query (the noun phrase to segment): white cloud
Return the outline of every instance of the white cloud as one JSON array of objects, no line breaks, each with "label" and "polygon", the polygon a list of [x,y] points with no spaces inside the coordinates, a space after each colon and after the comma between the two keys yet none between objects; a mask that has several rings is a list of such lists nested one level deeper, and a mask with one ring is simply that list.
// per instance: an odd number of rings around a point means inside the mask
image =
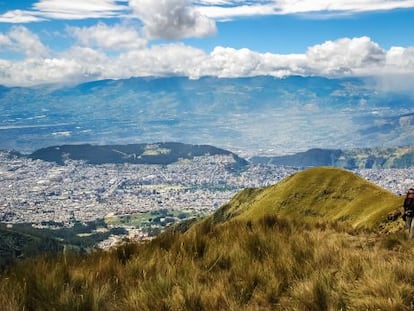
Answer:
[{"label": "white cloud", "polygon": [[208,66],[208,70],[218,76],[223,77],[248,76],[252,73],[256,71],[260,64],[262,60],[261,54],[253,52],[246,48],[238,50],[231,48],[216,47],[212,52],[209,59]]},{"label": "white cloud", "polygon": [[278,14],[277,7],[273,4],[250,4],[248,5],[226,6],[200,6],[197,8],[201,13],[210,18],[217,20],[226,20],[235,18],[240,17],[259,16],[272,15]]},{"label": "white cloud", "polygon": [[193,1],[197,4],[206,5],[228,5],[233,4],[233,1],[225,0],[199,0],[197,1]]},{"label": "white cloud", "polygon": [[120,78],[135,76],[169,76],[171,75],[180,76],[199,77],[198,67],[206,61],[207,55],[204,51],[188,46],[181,44],[169,44],[154,46],[150,48],[142,50],[132,51],[122,54],[113,64],[110,68],[109,76]]},{"label": "white cloud", "polygon": [[34,3],[32,7],[24,10],[14,10],[3,13],[0,17],[0,23],[25,23],[36,22],[53,19],[68,20],[76,20],[92,18],[116,18],[123,17],[131,12],[130,8],[128,6],[128,0],[56,0],[41,0]]},{"label": "white cloud", "polygon": [[107,55],[103,53],[87,47],[74,47],[58,56],[61,61],[66,61],[69,63],[73,63],[79,65],[81,75],[95,75],[99,76],[105,72],[105,68],[109,65],[104,65],[113,61]]},{"label": "white cloud", "polygon": [[[66,63],[64,67],[60,62],[49,59],[28,59],[28,60],[16,62],[6,62],[0,63],[0,79],[1,83],[26,86],[27,85],[31,85],[60,82],[60,80],[55,78],[58,76],[62,77],[63,75],[69,82],[71,73],[70,66]],[[76,66],[76,63],[71,65]]]},{"label": "white cloud", "polygon": [[0,49],[13,51],[18,52],[25,54],[26,58],[37,58],[46,56],[49,52],[47,47],[43,45],[38,36],[25,27],[21,26],[13,26],[8,34],[0,34]]},{"label": "white cloud", "polygon": [[81,82],[101,79],[105,78],[104,74],[108,65],[111,60],[105,55],[89,48],[75,47],[64,53],[58,57],[51,58],[35,59],[28,59],[21,61],[8,61],[0,60],[0,84],[10,85],[29,86],[43,84],[76,84]]},{"label": "white cloud", "polygon": [[348,12],[352,13],[385,10],[389,10],[406,8],[410,8],[414,7],[414,0],[339,0],[335,1],[329,0],[279,0],[275,2],[275,8],[282,14],[312,13],[313,12]]},{"label": "white cloud", "polygon": [[387,53],[386,61],[389,71],[395,70],[399,72],[414,72],[414,47],[402,48],[404,47],[392,47]]},{"label": "white cloud", "polygon": [[10,39],[7,35],[3,34],[0,33],[0,50],[1,48],[10,47],[12,45],[12,41]]},{"label": "white cloud", "polygon": [[201,12],[207,16],[219,20],[224,20],[247,16],[276,15],[299,14],[318,14],[318,16],[324,16],[331,17],[337,14],[352,14],[364,12],[412,8],[414,7],[414,0],[338,0],[334,1],[330,0],[268,0],[248,1],[226,0],[200,0],[195,2]]},{"label": "white cloud", "polygon": [[331,17],[337,14],[352,14],[364,12],[414,8],[414,0],[294,0],[163,0],[40,0],[31,7],[25,10],[13,10],[0,15],[0,22],[9,23],[24,23],[40,21],[46,19],[58,19],[69,20],[93,18],[122,18],[134,11],[145,25],[150,35],[157,38],[168,38],[197,37],[209,35],[215,32],[215,24],[213,20],[225,20],[247,16],[305,14]]},{"label": "white cloud", "polygon": [[[238,50],[231,48],[216,47],[209,56],[208,61],[204,64],[202,68],[211,75],[222,77],[235,77],[248,76],[269,75],[277,77],[283,77],[289,75],[305,74],[305,67],[306,63],[304,54],[293,54],[285,55],[266,53],[264,54],[252,51],[248,49],[242,49]],[[203,75],[201,72],[199,75]]]},{"label": "white cloud", "polygon": [[386,65],[382,69],[381,74],[377,75],[375,80],[377,88],[386,91],[408,91],[413,93],[414,87],[414,47],[402,48],[404,47],[393,47],[387,52],[386,59]]},{"label": "white cloud", "polygon": [[101,18],[118,17],[128,11],[127,0],[120,1],[114,0],[41,0],[33,5],[33,9],[38,12],[44,17],[54,19],[74,19],[97,18]]},{"label": "white cloud", "polygon": [[211,35],[216,32],[216,26],[214,21],[208,18],[192,6],[190,0],[129,0],[130,6],[134,11],[136,15],[142,22],[144,26],[144,30],[149,38],[178,39],[190,37],[203,37]]},{"label": "white cloud", "polygon": [[101,22],[96,25],[91,27],[69,27],[68,30],[71,35],[75,37],[82,46],[91,47],[95,47],[110,50],[121,50],[140,49],[146,46],[146,40],[141,37],[137,30],[131,27],[120,25],[109,26]]},{"label": "white cloud", "polygon": [[369,73],[373,69],[384,66],[386,58],[386,52],[380,48],[378,44],[372,41],[367,37],[362,37],[358,38],[345,38],[334,41],[328,41],[322,44],[313,46],[308,49],[307,54],[308,66],[314,69],[317,74],[330,75],[359,74]]},{"label": "white cloud", "polygon": [[[47,54],[47,50],[39,40],[25,28],[15,26],[10,33],[0,35],[0,48],[9,49],[18,47],[26,53],[26,59],[21,61],[0,61],[0,83],[10,85],[32,85],[46,83],[73,83],[96,79],[115,78],[127,78],[135,76],[187,76],[191,78],[198,78],[204,76],[229,77],[240,77],[266,75],[281,77],[292,75],[309,75],[335,77],[350,76],[370,76],[380,77],[380,87],[392,89],[398,87],[383,77],[392,77],[392,81],[399,81],[398,77],[403,77],[405,88],[414,80],[407,77],[414,77],[414,47],[394,47],[386,51],[368,37],[352,38],[344,38],[309,47],[305,54],[284,54],[260,53],[246,49],[236,49],[217,46],[210,54],[200,49],[180,44],[155,45],[148,47],[125,45],[125,50],[120,50],[115,54],[107,50],[113,48],[117,43],[104,44],[100,41],[105,39],[91,36],[94,32],[89,27],[86,31],[87,35],[78,35],[86,41],[83,46],[74,46],[62,53],[51,56]],[[103,24],[95,26],[105,28],[111,33],[112,28]],[[87,38],[95,42],[88,44]]]},{"label": "white cloud", "polygon": [[0,23],[24,23],[35,22],[44,20],[44,19],[37,16],[36,16],[35,12],[24,10],[12,10],[14,11],[9,11],[5,13],[0,15]]}]

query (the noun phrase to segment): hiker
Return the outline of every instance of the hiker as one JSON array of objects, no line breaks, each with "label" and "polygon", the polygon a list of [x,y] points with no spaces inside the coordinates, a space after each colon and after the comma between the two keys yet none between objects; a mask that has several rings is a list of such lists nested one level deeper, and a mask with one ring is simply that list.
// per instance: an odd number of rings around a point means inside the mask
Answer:
[{"label": "hiker", "polygon": [[404,206],[403,204],[404,210],[403,219],[405,220],[406,226],[406,227],[409,231],[409,238],[413,238],[414,236],[414,188],[410,188],[407,193],[406,197],[404,201]]}]

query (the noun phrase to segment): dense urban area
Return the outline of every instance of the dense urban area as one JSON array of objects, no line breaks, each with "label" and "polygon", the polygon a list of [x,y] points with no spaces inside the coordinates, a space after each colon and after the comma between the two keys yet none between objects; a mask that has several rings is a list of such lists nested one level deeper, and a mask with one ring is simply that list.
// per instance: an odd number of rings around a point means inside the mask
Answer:
[{"label": "dense urban area", "polygon": [[[81,161],[66,161],[64,165],[14,156],[8,152],[0,152],[0,222],[12,224],[21,223],[31,223],[37,226],[45,226],[52,222],[70,226],[75,222],[86,222],[113,216],[131,215],[159,210],[180,211],[199,211],[210,212],[229,201],[234,194],[247,187],[261,187],[273,184],[301,169],[297,168],[258,164],[251,164],[239,171],[232,170],[231,166],[235,161],[232,156],[226,155],[202,156],[168,165],[114,164],[91,165]],[[410,187],[414,186],[414,169],[371,169],[354,171],[370,181],[397,194],[402,194]]]}]

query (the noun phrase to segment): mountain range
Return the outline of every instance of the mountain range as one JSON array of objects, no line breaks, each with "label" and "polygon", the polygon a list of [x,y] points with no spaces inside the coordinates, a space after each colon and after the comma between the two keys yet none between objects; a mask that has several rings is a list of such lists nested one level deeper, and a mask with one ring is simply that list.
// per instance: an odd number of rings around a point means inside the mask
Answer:
[{"label": "mountain range", "polygon": [[372,147],[392,147],[410,144],[414,141],[414,97],[409,93],[397,93],[383,89],[376,80],[365,78],[340,78],[334,79],[293,76],[281,79],[271,77],[221,78],[206,77],[196,80],[180,77],[152,78],[135,78],[120,80],[105,80],[86,83],[75,86],[49,86],[32,88],[0,87],[0,148],[28,152],[53,145],[82,144],[119,145],[160,141],[180,141],[186,143],[215,145],[245,156],[262,155],[284,155],[312,148],[337,149],[346,149]]},{"label": "mountain range", "polygon": [[81,160],[90,164],[119,163],[168,165],[184,159],[192,159],[199,156],[227,155],[233,157],[235,163],[228,169],[237,170],[245,168],[249,163],[258,164],[267,164],[283,166],[299,167],[330,166],[348,169],[395,168],[409,168],[414,167],[414,146],[379,148],[381,147],[371,148],[343,150],[339,149],[320,149],[316,148],[305,151],[283,156],[265,157],[256,156],[247,160],[230,151],[208,145],[195,145],[172,142],[165,143],[114,145],[94,145],[88,144],[52,146],[39,149],[29,154],[23,154],[16,152],[9,152],[10,156],[20,156],[52,162],[63,165],[66,160]]},{"label": "mountain range", "polygon": [[378,148],[352,149],[348,150],[332,149],[312,149],[290,155],[270,157],[254,157],[250,159],[252,163],[257,163],[301,167],[324,166],[332,166],[350,169],[392,168],[407,168],[414,167],[414,146],[407,146],[405,147],[383,148]]}]

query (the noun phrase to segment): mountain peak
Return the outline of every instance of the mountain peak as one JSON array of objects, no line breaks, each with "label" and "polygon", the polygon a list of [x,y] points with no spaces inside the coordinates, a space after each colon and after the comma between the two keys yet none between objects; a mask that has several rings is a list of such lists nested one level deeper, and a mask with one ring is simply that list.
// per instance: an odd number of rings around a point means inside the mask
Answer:
[{"label": "mountain peak", "polygon": [[401,207],[401,198],[369,182],[349,171],[331,167],[316,167],[296,173],[274,185],[263,189],[248,189],[241,192],[234,197],[231,202],[224,206],[213,216],[217,221],[221,221],[232,218],[249,219],[256,219],[271,214],[279,214],[294,217],[302,217],[309,220],[345,221],[354,227],[376,229],[386,222],[388,215]]}]

